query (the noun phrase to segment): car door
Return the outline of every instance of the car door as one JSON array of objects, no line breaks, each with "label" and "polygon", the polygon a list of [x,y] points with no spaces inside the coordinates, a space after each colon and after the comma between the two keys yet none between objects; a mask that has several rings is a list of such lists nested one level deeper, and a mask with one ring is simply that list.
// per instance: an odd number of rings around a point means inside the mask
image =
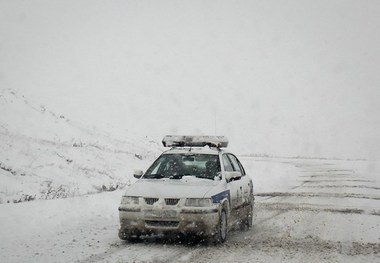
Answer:
[{"label": "car door", "polygon": [[[241,185],[240,179],[238,180],[233,180],[229,182],[227,182],[227,188],[230,192],[230,205],[232,210],[238,209],[242,204],[242,193],[243,193]],[[222,157],[223,167],[225,172],[231,172],[235,171],[231,161],[227,154],[223,154]]]},{"label": "car door", "polygon": [[241,205],[250,202],[252,191],[253,188],[251,179],[247,176],[243,167],[240,162],[236,156],[232,154],[228,154],[228,156],[231,161],[232,167],[233,165],[233,170],[236,171],[240,172],[242,176],[240,180],[238,180],[239,184],[239,190],[238,198],[240,199],[239,202]]}]

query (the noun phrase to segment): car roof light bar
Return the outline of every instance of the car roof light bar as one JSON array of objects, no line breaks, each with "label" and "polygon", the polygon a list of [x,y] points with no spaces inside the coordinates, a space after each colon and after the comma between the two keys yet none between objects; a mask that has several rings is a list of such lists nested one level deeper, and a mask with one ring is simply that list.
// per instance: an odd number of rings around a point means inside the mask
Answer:
[{"label": "car roof light bar", "polygon": [[184,146],[193,147],[205,147],[203,146],[215,147],[219,148],[228,146],[228,139],[224,136],[197,136],[175,135],[167,135],[163,138],[162,142],[164,147],[186,147]]}]

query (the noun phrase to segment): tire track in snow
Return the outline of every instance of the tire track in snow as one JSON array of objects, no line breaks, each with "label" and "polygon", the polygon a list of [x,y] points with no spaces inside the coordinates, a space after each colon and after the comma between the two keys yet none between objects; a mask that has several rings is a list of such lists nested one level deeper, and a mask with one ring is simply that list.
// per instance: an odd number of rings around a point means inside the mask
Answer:
[{"label": "tire track in snow", "polygon": [[345,242],[326,240],[321,239],[315,236],[307,236],[306,238],[298,239],[300,238],[282,237],[271,237],[247,239],[241,241],[229,242],[223,245],[221,249],[230,249],[236,247],[243,248],[241,247],[249,248],[253,250],[258,250],[278,248],[295,251],[302,251],[305,253],[309,253],[310,251],[317,252],[326,252],[326,250],[331,250],[340,254],[344,254],[352,256],[355,255],[359,255],[378,254],[380,257],[380,243],[360,242]]},{"label": "tire track in snow", "polygon": [[310,184],[317,183],[321,183],[338,182],[367,182],[372,183],[375,181],[363,179],[347,179],[339,180],[334,178],[333,180],[303,180],[300,182],[307,183],[312,183]]},{"label": "tire track in snow", "polygon": [[303,188],[362,188],[367,189],[380,190],[380,187],[371,186],[363,185],[330,185],[326,184],[324,185],[309,185],[301,187]]},{"label": "tire track in snow", "polygon": [[374,195],[355,194],[353,193],[325,193],[321,192],[317,193],[309,192],[269,192],[267,193],[256,193],[255,196],[266,197],[318,197],[339,198],[358,198],[365,199],[380,200],[380,196]]},{"label": "tire track in snow", "polygon": [[290,210],[301,211],[324,212],[336,213],[349,214],[362,214],[378,216],[380,215],[380,209],[379,211],[375,210],[373,210],[369,212],[363,209],[351,208],[342,208],[326,207],[315,205],[299,203],[296,204],[292,203],[260,203],[259,205],[260,209],[263,209],[271,211],[282,211],[286,212]]}]

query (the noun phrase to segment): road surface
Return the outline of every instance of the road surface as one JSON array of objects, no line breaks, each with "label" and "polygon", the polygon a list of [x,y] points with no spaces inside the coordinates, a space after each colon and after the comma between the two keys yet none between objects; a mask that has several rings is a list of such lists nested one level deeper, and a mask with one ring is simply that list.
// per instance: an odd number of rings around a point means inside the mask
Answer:
[{"label": "road surface", "polygon": [[145,237],[133,243],[119,240],[117,236],[118,220],[117,209],[122,192],[118,191],[67,199],[0,205],[0,234],[1,238],[0,253],[4,262],[199,262],[380,262],[380,185],[375,175],[370,172],[367,161],[350,161],[319,159],[300,159],[241,157],[241,161],[254,181],[256,199],[253,229],[230,231],[226,244],[216,245],[198,240],[159,236]]}]

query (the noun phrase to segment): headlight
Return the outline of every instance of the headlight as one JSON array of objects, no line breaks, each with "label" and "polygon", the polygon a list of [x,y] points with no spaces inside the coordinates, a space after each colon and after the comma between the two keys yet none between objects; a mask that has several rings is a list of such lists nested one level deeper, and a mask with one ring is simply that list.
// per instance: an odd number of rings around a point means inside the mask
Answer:
[{"label": "headlight", "polygon": [[185,206],[196,207],[207,207],[212,205],[212,203],[211,198],[187,198],[185,204]]},{"label": "headlight", "polygon": [[138,197],[130,196],[123,196],[121,202],[121,204],[126,205],[138,205],[139,203],[139,199]]}]

